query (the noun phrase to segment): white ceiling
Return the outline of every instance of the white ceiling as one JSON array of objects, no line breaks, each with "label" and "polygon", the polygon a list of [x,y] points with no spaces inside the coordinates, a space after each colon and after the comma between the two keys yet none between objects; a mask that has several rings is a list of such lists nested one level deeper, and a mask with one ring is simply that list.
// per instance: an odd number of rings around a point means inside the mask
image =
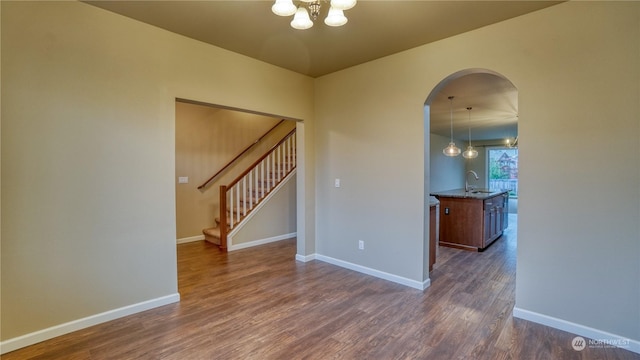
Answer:
[{"label": "white ceiling", "polygon": [[[274,1],[218,1],[183,1],[145,0],[141,1],[85,1],[92,5],[201,41],[312,77],[317,77],[425,44],[439,40],[557,4],[560,1],[527,1],[521,0],[499,1],[400,1],[360,0],[354,8],[344,12],[349,20],[345,26],[335,28],[327,26],[319,18],[310,30],[295,30],[289,26],[290,18],[275,16],[270,9]],[[483,130],[488,127],[497,135],[508,131],[495,126],[505,120],[511,121],[517,112],[517,101],[511,88],[504,95],[498,91],[506,89],[498,78],[483,76],[473,76],[458,79],[437,97],[432,105],[432,132],[448,136],[449,108],[448,95],[456,95],[454,121],[459,118],[468,119],[466,106],[473,106],[472,117],[475,121],[471,139],[494,136]],[[461,129],[455,129],[457,139],[468,136],[458,136]],[[321,14],[329,7],[325,2]],[[442,106],[446,109],[443,117]]]}]

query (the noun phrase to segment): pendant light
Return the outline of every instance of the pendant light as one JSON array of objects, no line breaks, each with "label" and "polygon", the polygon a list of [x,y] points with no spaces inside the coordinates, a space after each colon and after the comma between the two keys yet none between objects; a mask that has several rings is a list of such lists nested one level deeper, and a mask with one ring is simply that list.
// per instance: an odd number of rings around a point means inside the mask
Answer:
[{"label": "pendant light", "polygon": [[450,115],[451,139],[449,145],[445,148],[443,150],[444,155],[448,156],[453,157],[460,155],[461,151],[460,148],[456,147],[454,142],[453,139],[453,118],[452,101],[454,97],[455,96],[449,96],[448,98],[450,101]]},{"label": "pendant light", "polygon": [[477,157],[478,156],[478,152],[472,147],[471,142],[471,133],[470,128],[471,122],[470,115],[472,108],[473,107],[466,107],[469,112],[469,144],[466,150],[463,154],[463,157],[468,159],[472,159]]}]

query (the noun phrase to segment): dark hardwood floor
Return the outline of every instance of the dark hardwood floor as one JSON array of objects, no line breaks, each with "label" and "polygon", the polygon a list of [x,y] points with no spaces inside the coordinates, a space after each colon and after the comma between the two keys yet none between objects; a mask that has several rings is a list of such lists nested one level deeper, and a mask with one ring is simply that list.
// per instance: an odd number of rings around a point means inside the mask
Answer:
[{"label": "dark hardwood floor", "polygon": [[432,286],[423,292],[318,261],[303,263],[295,262],[295,239],[288,240],[226,254],[204,241],[178,245],[179,288],[182,302],[165,306],[72,333],[3,355],[2,360],[26,359],[457,359],[640,359],[640,355],[621,349],[588,347],[581,351],[574,351],[570,343],[575,335],[511,317],[514,301],[516,256],[515,221],[505,234],[483,253],[439,247],[437,262],[431,274]]}]

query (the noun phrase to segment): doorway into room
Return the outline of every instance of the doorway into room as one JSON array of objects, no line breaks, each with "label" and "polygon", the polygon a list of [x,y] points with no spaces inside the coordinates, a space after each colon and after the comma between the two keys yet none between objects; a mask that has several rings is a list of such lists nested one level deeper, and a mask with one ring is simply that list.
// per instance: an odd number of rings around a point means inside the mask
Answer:
[{"label": "doorway into room", "polygon": [[[443,79],[430,93],[425,103],[425,168],[428,169],[425,192],[427,195],[438,192],[460,190],[464,193],[465,184],[482,191],[499,190],[508,191],[508,227],[503,233],[503,240],[507,239],[515,257],[515,249],[517,230],[517,204],[518,184],[517,179],[518,161],[518,90],[510,80],[495,71],[484,69],[467,69],[452,74]],[[461,150],[459,156],[446,156],[443,151],[451,142]],[[438,209],[435,234],[438,242],[441,234],[440,219],[443,215],[444,209]],[[463,157],[461,153],[471,145],[477,152],[477,156],[471,158]],[[449,257],[452,252],[448,249],[441,255]],[[438,250],[436,250],[436,270],[438,265]],[[484,226],[481,219],[477,226]],[[477,174],[477,179],[468,174]],[[454,249],[454,253],[462,250]],[[433,201],[434,197],[426,198]],[[486,254],[478,253],[480,257]],[[497,155],[499,159],[492,159]]]},{"label": "doorway into room", "polygon": [[[237,221],[226,227],[235,232],[228,231],[229,235],[224,242],[230,251],[295,237],[297,232],[297,224],[296,147],[297,122],[272,115],[187,100],[177,99],[176,104],[175,174],[176,198],[176,239],[178,244],[206,240],[220,246],[221,233],[213,231],[221,228],[220,186],[239,183],[239,189],[233,192],[233,203],[227,204],[226,209],[233,207],[231,220],[228,210],[226,222]],[[265,156],[268,161],[266,166],[254,168]],[[206,239],[208,229],[214,234]]]}]

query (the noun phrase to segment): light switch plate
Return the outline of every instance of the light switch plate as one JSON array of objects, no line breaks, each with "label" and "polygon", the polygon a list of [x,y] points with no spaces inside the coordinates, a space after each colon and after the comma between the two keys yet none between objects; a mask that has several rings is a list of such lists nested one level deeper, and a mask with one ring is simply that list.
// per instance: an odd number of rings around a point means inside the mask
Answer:
[{"label": "light switch plate", "polygon": [[185,184],[189,182],[189,178],[187,177],[178,177],[178,183],[183,184]]},{"label": "light switch plate", "polygon": [[341,182],[339,178],[336,178],[334,182],[334,186],[337,188],[339,188],[341,186]]}]

